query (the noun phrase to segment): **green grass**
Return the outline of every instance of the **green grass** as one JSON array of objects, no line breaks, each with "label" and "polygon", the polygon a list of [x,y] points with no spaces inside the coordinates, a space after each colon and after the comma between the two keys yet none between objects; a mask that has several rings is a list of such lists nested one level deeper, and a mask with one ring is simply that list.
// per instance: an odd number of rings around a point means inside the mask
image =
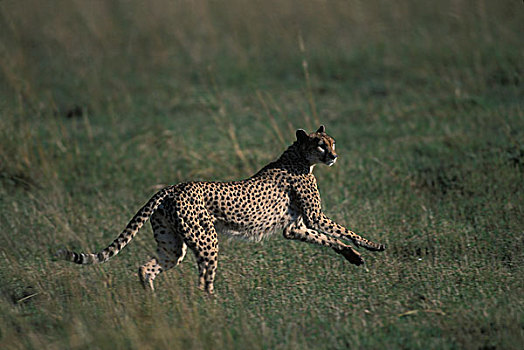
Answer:
[{"label": "green grass", "polygon": [[[524,341],[524,117],[523,52],[524,10],[520,2],[483,1],[393,2],[383,1],[322,2],[234,1],[156,2],[146,6],[139,1],[83,2],[57,1],[55,7],[36,1],[0,2],[0,280],[0,344],[2,348],[201,349],[432,349],[520,349]],[[295,128],[315,129],[321,122],[336,140],[340,159],[334,167],[315,169],[326,213],[336,221],[389,248],[383,254],[363,251],[366,267],[352,266],[328,249],[286,240],[280,235],[258,244],[222,237],[215,298],[209,298],[196,288],[197,272],[193,256],[189,255],[181,266],[156,279],[157,294],[146,295],[138,284],[137,269],[155,250],[149,224],[121,254],[102,266],[81,267],[53,260],[53,251],[64,246],[84,251],[96,251],[110,243],[136,211],[162,185],[193,180],[228,180],[245,178],[276,157],[293,141]]]}]

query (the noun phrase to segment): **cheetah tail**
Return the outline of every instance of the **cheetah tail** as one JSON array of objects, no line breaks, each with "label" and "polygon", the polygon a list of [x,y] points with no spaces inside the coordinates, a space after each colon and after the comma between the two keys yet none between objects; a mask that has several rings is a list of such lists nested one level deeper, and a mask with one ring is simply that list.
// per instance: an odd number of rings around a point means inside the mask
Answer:
[{"label": "cheetah tail", "polygon": [[120,252],[135,236],[139,230],[150,217],[162,202],[165,197],[172,193],[173,186],[169,186],[156,193],[134,216],[120,235],[106,248],[99,253],[93,254],[79,253],[63,249],[56,252],[55,256],[60,259],[80,264],[94,264],[103,263],[107,261],[112,257]]}]

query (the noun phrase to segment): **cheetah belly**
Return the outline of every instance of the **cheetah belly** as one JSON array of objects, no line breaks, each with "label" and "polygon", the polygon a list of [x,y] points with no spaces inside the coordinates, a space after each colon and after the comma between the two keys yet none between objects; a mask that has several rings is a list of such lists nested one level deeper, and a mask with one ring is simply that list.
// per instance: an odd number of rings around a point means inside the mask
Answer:
[{"label": "cheetah belly", "polygon": [[227,234],[232,236],[245,238],[256,241],[259,241],[284,228],[297,218],[296,211],[291,207],[289,197],[284,191],[280,190],[276,187],[270,188],[266,185],[264,195],[259,196],[255,193],[250,193],[242,191],[231,194],[227,198],[225,205],[223,201],[218,205],[208,209],[213,218],[214,225],[217,232]]},{"label": "cheetah belly", "polygon": [[274,233],[282,230],[292,222],[296,220],[297,216],[294,211],[288,210],[284,210],[283,214],[277,216],[273,216],[264,221],[256,221],[245,223],[239,223],[233,220],[229,221],[222,218],[216,219],[214,223],[214,227],[218,233],[225,234],[235,237],[243,238],[256,241],[260,241],[274,234]]}]

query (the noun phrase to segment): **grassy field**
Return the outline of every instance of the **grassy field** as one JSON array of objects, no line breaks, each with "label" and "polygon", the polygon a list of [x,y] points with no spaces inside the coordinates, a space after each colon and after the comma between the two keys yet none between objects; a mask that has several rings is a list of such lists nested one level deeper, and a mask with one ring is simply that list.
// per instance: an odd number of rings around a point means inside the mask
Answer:
[{"label": "grassy field", "polygon": [[[47,1],[0,1],[0,348],[5,349],[442,349],[521,349],[524,342],[524,175],[524,7],[521,1],[248,1],[78,1]],[[84,267],[53,260],[53,251],[62,247],[94,252],[110,243],[144,202],[163,185],[192,180],[230,180],[248,177],[283,151],[294,139],[295,128],[316,129],[321,122],[337,141],[338,163],[332,168],[316,167],[324,211],[338,222],[389,248],[383,254],[363,251],[366,267],[355,267],[328,249],[286,240],[279,234],[259,244],[222,237],[215,297],[209,298],[198,290],[195,259],[189,255],[181,266],[156,279],[157,294],[144,294],[135,271],[156,249],[149,224],[121,254],[105,265]]]}]

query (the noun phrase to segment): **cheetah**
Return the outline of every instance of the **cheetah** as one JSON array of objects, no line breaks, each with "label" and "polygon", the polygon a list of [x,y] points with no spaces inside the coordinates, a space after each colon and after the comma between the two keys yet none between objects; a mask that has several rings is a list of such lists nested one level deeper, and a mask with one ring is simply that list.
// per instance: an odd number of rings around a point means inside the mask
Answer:
[{"label": "cheetah", "polygon": [[154,195],[136,214],[123,231],[107,248],[96,254],[78,253],[62,249],[56,254],[59,258],[79,264],[93,264],[105,262],[118,253],[132,240],[146,221],[150,219],[157,246],[156,255],[139,268],[139,276],[144,288],[154,291],[153,281],[159,274],[180,264],[184,258],[188,248],[194,253],[198,267],[198,287],[212,295],[214,291],[214,282],[218,261],[218,233],[225,233],[258,241],[276,231],[283,231],[284,238],[311,243],[331,248],[352,264],[361,265],[364,261],[360,254],[345,242],[349,241],[372,251],[384,251],[384,245],[371,242],[328,218],[321,209],[321,200],[313,170],[316,164],[334,165],[338,157],[335,151],[335,140],[326,133],[323,124],[317,131],[309,134],[301,128],[296,131],[296,140],[277,160],[270,163],[248,179],[228,182],[187,182],[165,187]]}]

